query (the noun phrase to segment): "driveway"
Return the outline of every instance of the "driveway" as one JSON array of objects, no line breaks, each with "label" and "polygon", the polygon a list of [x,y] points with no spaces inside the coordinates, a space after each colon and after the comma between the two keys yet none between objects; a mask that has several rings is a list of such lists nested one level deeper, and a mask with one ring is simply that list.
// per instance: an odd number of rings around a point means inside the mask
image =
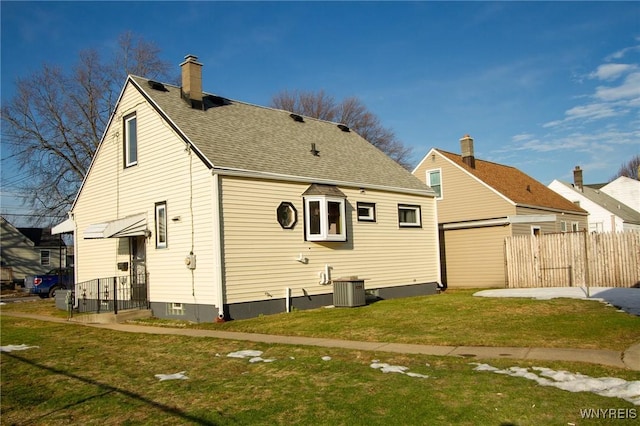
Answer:
[{"label": "driveway", "polygon": [[611,305],[625,312],[638,316],[640,316],[640,288],[595,287],[554,287],[550,288],[531,288],[509,289],[498,289],[484,290],[474,293],[474,296],[483,297],[513,297],[543,299],[567,298],[597,300]]}]

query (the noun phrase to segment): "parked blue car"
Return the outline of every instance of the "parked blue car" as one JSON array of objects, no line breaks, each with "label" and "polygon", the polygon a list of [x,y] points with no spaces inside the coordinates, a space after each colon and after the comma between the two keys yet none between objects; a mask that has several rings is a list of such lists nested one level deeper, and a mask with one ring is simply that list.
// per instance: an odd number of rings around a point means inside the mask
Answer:
[{"label": "parked blue car", "polygon": [[29,276],[25,278],[25,291],[37,295],[42,298],[55,297],[55,294],[58,289],[72,289],[74,282],[74,271],[72,267],[66,267],[64,268],[56,268],[43,275]]}]

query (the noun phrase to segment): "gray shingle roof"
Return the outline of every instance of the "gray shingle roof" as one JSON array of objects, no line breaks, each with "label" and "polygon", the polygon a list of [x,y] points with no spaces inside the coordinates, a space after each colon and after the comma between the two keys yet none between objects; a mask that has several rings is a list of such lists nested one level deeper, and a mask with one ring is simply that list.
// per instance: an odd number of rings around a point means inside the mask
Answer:
[{"label": "gray shingle roof", "polygon": [[557,181],[581,195],[617,216],[621,218],[625,223],[634,224],[640,224],[640,213],[623,203],[596,188],[586,185],[583,186],[583,191],[577,190],[573,184],[561,181]]},{"label": "gray shingle roof", "polygon": [[[335,123],[304,117],[304,122],[295,121],[287,111],[258,106],[233,100],[225,100],[224,105],[210,107],[203,111],[191,108],[189,104],[181,98],[180,87],[164,84],[165,90],[155,90],[149,84],[149,80],[132,76],[129,80],[169,118],[197,149],[217,168],[235,169],[302,178],[307,181],[349,183],[358,186],[374,186],[423,191],[429,191],[428,186],[353,131],[344,132]],[[319,152],[316,156],[311,152],[313,143]]]}]

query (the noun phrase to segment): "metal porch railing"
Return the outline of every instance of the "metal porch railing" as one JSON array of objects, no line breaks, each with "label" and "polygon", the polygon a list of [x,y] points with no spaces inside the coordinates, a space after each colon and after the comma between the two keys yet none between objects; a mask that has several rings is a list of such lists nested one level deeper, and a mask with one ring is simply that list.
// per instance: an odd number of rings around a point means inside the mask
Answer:
[{"label": "metal porch railing", "polygon": [[75,284],[74,290],[77,303],[77,308],[80,313],[86,312],[99,313],[112,312],[117,314],[119,310],[134,309],[149,309],[149,304],[147,294],[148,274],[133,275],[103,278],[96,279]]}]

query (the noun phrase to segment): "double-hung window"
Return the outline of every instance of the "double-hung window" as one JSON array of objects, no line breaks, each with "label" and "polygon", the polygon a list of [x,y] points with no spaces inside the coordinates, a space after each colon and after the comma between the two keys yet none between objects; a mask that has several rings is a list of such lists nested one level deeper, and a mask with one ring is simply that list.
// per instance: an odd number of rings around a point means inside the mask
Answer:
[{"label": "double-hung window", "polygon": [[442,189],[441,172],[440,168],[435,170],[431,170],[427,171],[427,185],[431,187],[435,192],[438,199],[442,198]]},{"label": "double-hung window", "polygon": [[124,166],[129,167],[137,164],[137,118],[135,113],[124,117]]},{"label": "double-hung window", "polygon": [[310,196],[305,198],[305,236],[307,241],[347,241],[346,225],[345,199],[343,198],[324,196]]},{"label": "double-hung window", "polygon": [[156,246],[159,249],[167,247],[167,217],[166,202],[161,202],[155,204],[155,224]]}]

